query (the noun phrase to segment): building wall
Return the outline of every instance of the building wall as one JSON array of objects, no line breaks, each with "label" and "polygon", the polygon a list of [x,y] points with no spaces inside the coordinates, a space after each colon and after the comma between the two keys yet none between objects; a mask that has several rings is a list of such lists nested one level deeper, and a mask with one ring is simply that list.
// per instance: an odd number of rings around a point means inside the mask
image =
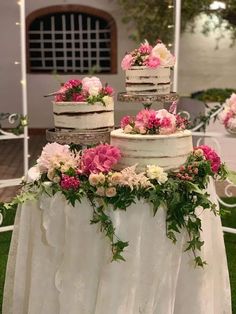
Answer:
[{"label": "building wall", "polygon": [[[191,92],[212,87],[235,87],[236,77],[236,47],[230,48],[230,42],[228,34],[220,43],[220,49],[216,51],[215,47],[216,43],[215,38],[217,34],[206,37],[201,34],[200,29],[204,17],[199,18],[197,29],[194,34],[187,32],[181,36],[180,53],[179,92],[183,95],[187,95]],[[0,3],[0,36],[1,40],[0,59],[0,93],[1,99],[0,112],[19,112],[21,107],[20,65],[14,65],[14,61],[20,59],[20,39],[19,26],[15,26],[15,22],[19,20],[19,8],[15,1],[2,0]],[[28,95],[30,127],[49,127],[53,126],[52,113],[52,107],[49,99],[42,96],[58,89],[58,82],[52,74],[28,74]],[[118,5],[115,0],[90,0],[89,6],[101,9],[106,10],[113,16],[117,23],[118,47],[118,75],[101,75],[102,82],[108,82],[118,91],[124,91],[124,74],[120,67],[120,62],[125,52],[134,48],[135,44],[127,37],[127,27],[121,21],[122,16]],[[26,15],[37,9],[50,5],[66,4],[67,0],[50,0],[50,2],[45,0],[26,0]],[[78,4],[87,5],[88,1],[84,0],[79,0],[67,2],[71,4]],[[127,108],[125,104],[117,104],[117,111],[120,115],[123,108]],[[61,81],[77,77],[72,75],[61,76]],[[136,109],[135,103],[128,106]]]}]

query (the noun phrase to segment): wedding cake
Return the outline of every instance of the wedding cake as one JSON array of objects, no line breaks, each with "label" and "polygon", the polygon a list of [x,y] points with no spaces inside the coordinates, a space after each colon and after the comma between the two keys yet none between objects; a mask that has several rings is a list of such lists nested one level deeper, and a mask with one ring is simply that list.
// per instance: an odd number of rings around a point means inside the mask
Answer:
[{"label": "wedding cake", "polygon": [[113,89],[109,86],[103,87],[101,81],[96,77],[86,77],[81,80],[70,80],[64,84],[56,94],[55,99],[53,102],[53,111],[55,128],[61,130],[95,130],[105,128],[114,128],[114,112]]},{"label": "wedding cake", "polygon": [[121,65],[123,70],[125,70],[126,76],[125,82],[126,86],[126,92],[130,94],[149,95],[161,95],[170,93],[171,81],[171,67],[173,67],[175,62],[175,58],[162,42],[158,41],[158,43],[153,47],[146,41],[137,48],[137,49],[125,55],[122,61]]},{"label": "wedding cake", "polygon": [[121,128],[111,132],[111,145],[118,147],[122,153],[122,157],[114,169],[119,170],[137,164],[137,170],[141,172],[145,170],[148,165],[157,165],[167,170],[175,170],[185,163],[187,156],[193,151],[191,131],[185,130],[185,128],[187,121],[179,115],[171,113],[164,109],[159,110],[143,109],[134,117],[126,116],[121,121]]}]

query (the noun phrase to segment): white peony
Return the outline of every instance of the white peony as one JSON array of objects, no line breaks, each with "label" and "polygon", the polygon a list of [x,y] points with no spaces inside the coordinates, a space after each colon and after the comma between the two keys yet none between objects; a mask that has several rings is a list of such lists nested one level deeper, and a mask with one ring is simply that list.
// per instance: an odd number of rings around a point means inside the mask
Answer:
[{"label": "white peony", "polygon": [[153,56],[160,59],[160,65],[163,66],[170,66],[168,67],[174,66],[175,62],[175,58],[171,53],[166,47],[163,43],[158,43],[157,45],[153,47],[151,54]]},{"label": "white peony", "polygon": [[99,92],[100,88],[95,86],[91,86],[91,88],[90,86],[88,92],[90,96],[97,96]]},{"label": "white peony", "polygon": [[102,99],[105,105],[108,106],[113,106],[114,104],[114,102],[113,97],[107,95],[102,98]]},{"label": "white peony", "polygon": [[156,165],[147,165],[147,171],[146,169],[147,177],[151,179],[156,179],[159,183],[163,184],[164,183],[168,180],[168,176],[167,173],[164,172],[164,169]]},{"label": "white peony", "polygon": [[82,81],[82,86],[83,90],[84,90],[88,92],[91,87],[98,88],[98,90],[102,89],[102,84],[99,78],[95,77],[85,77]]}]

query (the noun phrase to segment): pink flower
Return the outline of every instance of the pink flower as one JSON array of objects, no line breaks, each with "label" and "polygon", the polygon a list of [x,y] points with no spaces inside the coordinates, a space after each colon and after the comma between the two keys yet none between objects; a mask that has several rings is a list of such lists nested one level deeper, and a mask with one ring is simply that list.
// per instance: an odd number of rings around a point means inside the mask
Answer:
[{"label": "pink flower", "polygon": [[66,94],[66,89],[63,87],[61,87],[60,90],[59,90],[57,95],[55,95],[55,99],[54,97],[55,102],[61,102],[65,101],[66,97],[65,92]]},{"label": "pink flower", "polygon": [[231,98],[230,96],[229,100],[231,104],[236,104],[236,93],[232,93]]},{"label": "pink flower", "polygon": [[217,153],[212,149],[208,146],[204,145],[200,145],[202,146],[195,147],[194,150],[200,149],[202,150],[204,155],[207,161],[208,160],[209,160],[211,165],[211,170],[215,173],[217,173],[219,169],[221,164],[221,160]]},{"label": "pink flower", "polygon": [[127,70],[130,69],[131,65],[132,66],[134,58],[133,57],[131,54],[126,54],[121,63],[121,66],[123,70]]},{"label": "pink flower", "polygon": [[81,80],[78,80],[75,79],[67,81],[64,85],[64,87],[66,90],[71,89],[72,89],[79,86],[80,84],[81,86]]},{"label": "pink flower", "polygon": [[146,42],[142,43],[138,49],[138,51],[142,54],[150,54],[153,48],[148,42],[149,41],[144,41]]},{"label": "pink flower", "polygon": [[110,86],[106,86],[103,90],[104,94],[107,95],[113,95],[114,93],[114,89]]},{"label": "pink flower", "polygon": [[64,174],[62,175],[62,179],[60,183],[60,184],[62,188],[63,189],[67,190],[71,189],[76,190],[80,186],[80,182],[79,179],[73,176],[69,176]]},{"label": "pink flower", "polygon": [[109,172],[116,163],[117,163],[121,156],[121,154],[120,150],[116,147],[106,144],[101,144],[94,148],[86,149],[83,153],[81,161],[82,161],[82,169],[83,173],[87,174],[94,173],[105,172],[105,173]]},{"label": "pink flower", "polygon": [[99,89],[98,90],[102,89],[102,84],[99,78],[95,77],[87,77],[83,78],[82,83],[82,87],[84,91],[85,89],[86,93],[87,91],[88,93],[91,88]]},{"label": "pink flower", "polygon": [[187,119],[182,117],[178,114],[174,117],[176,117],[176,128],[180,130],[184,130],[185,129],[187,124],[188,124],[188,120]]},{"label": "pink flower", "polygon": [[145,63],[144,63],[147,67],[155,69],[156,68],[160,66],[160,59],[157,57],[152,56],[150,55],[145,61]]},{"label": "pink flower", "polygon": [[73,93],[72,97],[72,101],[79,102],[85,102],[86,100],[85,96],[83,94],[77,93]]},{"label": "pink flower", "polygon": [[150,122],[151,124],[151,121],[154,121],[156,117],[156,111],[147,109],[143,109],[136,115],[135,126],[140,127],[147,127]]},{"label": "pink flower", "polygon": [[128,125],[133,123],[134,122],[133,117],[129,116],[124,116],[121,120],[120,124],[122,129],[123,129]]},{"label": "pink flower", "polygon": [[160,134],[170,134],[175,132],[176,130],[176,119],[174,115],[170,113],[166,110],[165,109],[161,109],[156,112],[156,116],[160,121]]}]

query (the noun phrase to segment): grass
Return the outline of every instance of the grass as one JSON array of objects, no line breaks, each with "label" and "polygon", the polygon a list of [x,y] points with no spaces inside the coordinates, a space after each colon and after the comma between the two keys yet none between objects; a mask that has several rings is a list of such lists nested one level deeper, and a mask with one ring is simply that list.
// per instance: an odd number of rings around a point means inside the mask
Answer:
[{"label": "grass", "polygon": [[[233,314],[236,314],[236,252],[236,234],[225,233],[225,243],[227,255],[228,265],[229,269],[231,286],[232,298],[232,309]],[[6,232],[1,234],[0,235],[0,314],[2,311],[2,305],[3,289],[5,276],[5,272],[7,260],[11,237],[11,232]],[[222,219],[223,225],[229,227],[236,228],[236,208],[232,208],[229,214],[226,214]],[[8,225],[13,224],[14,218],[14,213],[10,213],[4,220],[4,225]],[[226,202],[236,203],[236,198],[232,198]]]}]

